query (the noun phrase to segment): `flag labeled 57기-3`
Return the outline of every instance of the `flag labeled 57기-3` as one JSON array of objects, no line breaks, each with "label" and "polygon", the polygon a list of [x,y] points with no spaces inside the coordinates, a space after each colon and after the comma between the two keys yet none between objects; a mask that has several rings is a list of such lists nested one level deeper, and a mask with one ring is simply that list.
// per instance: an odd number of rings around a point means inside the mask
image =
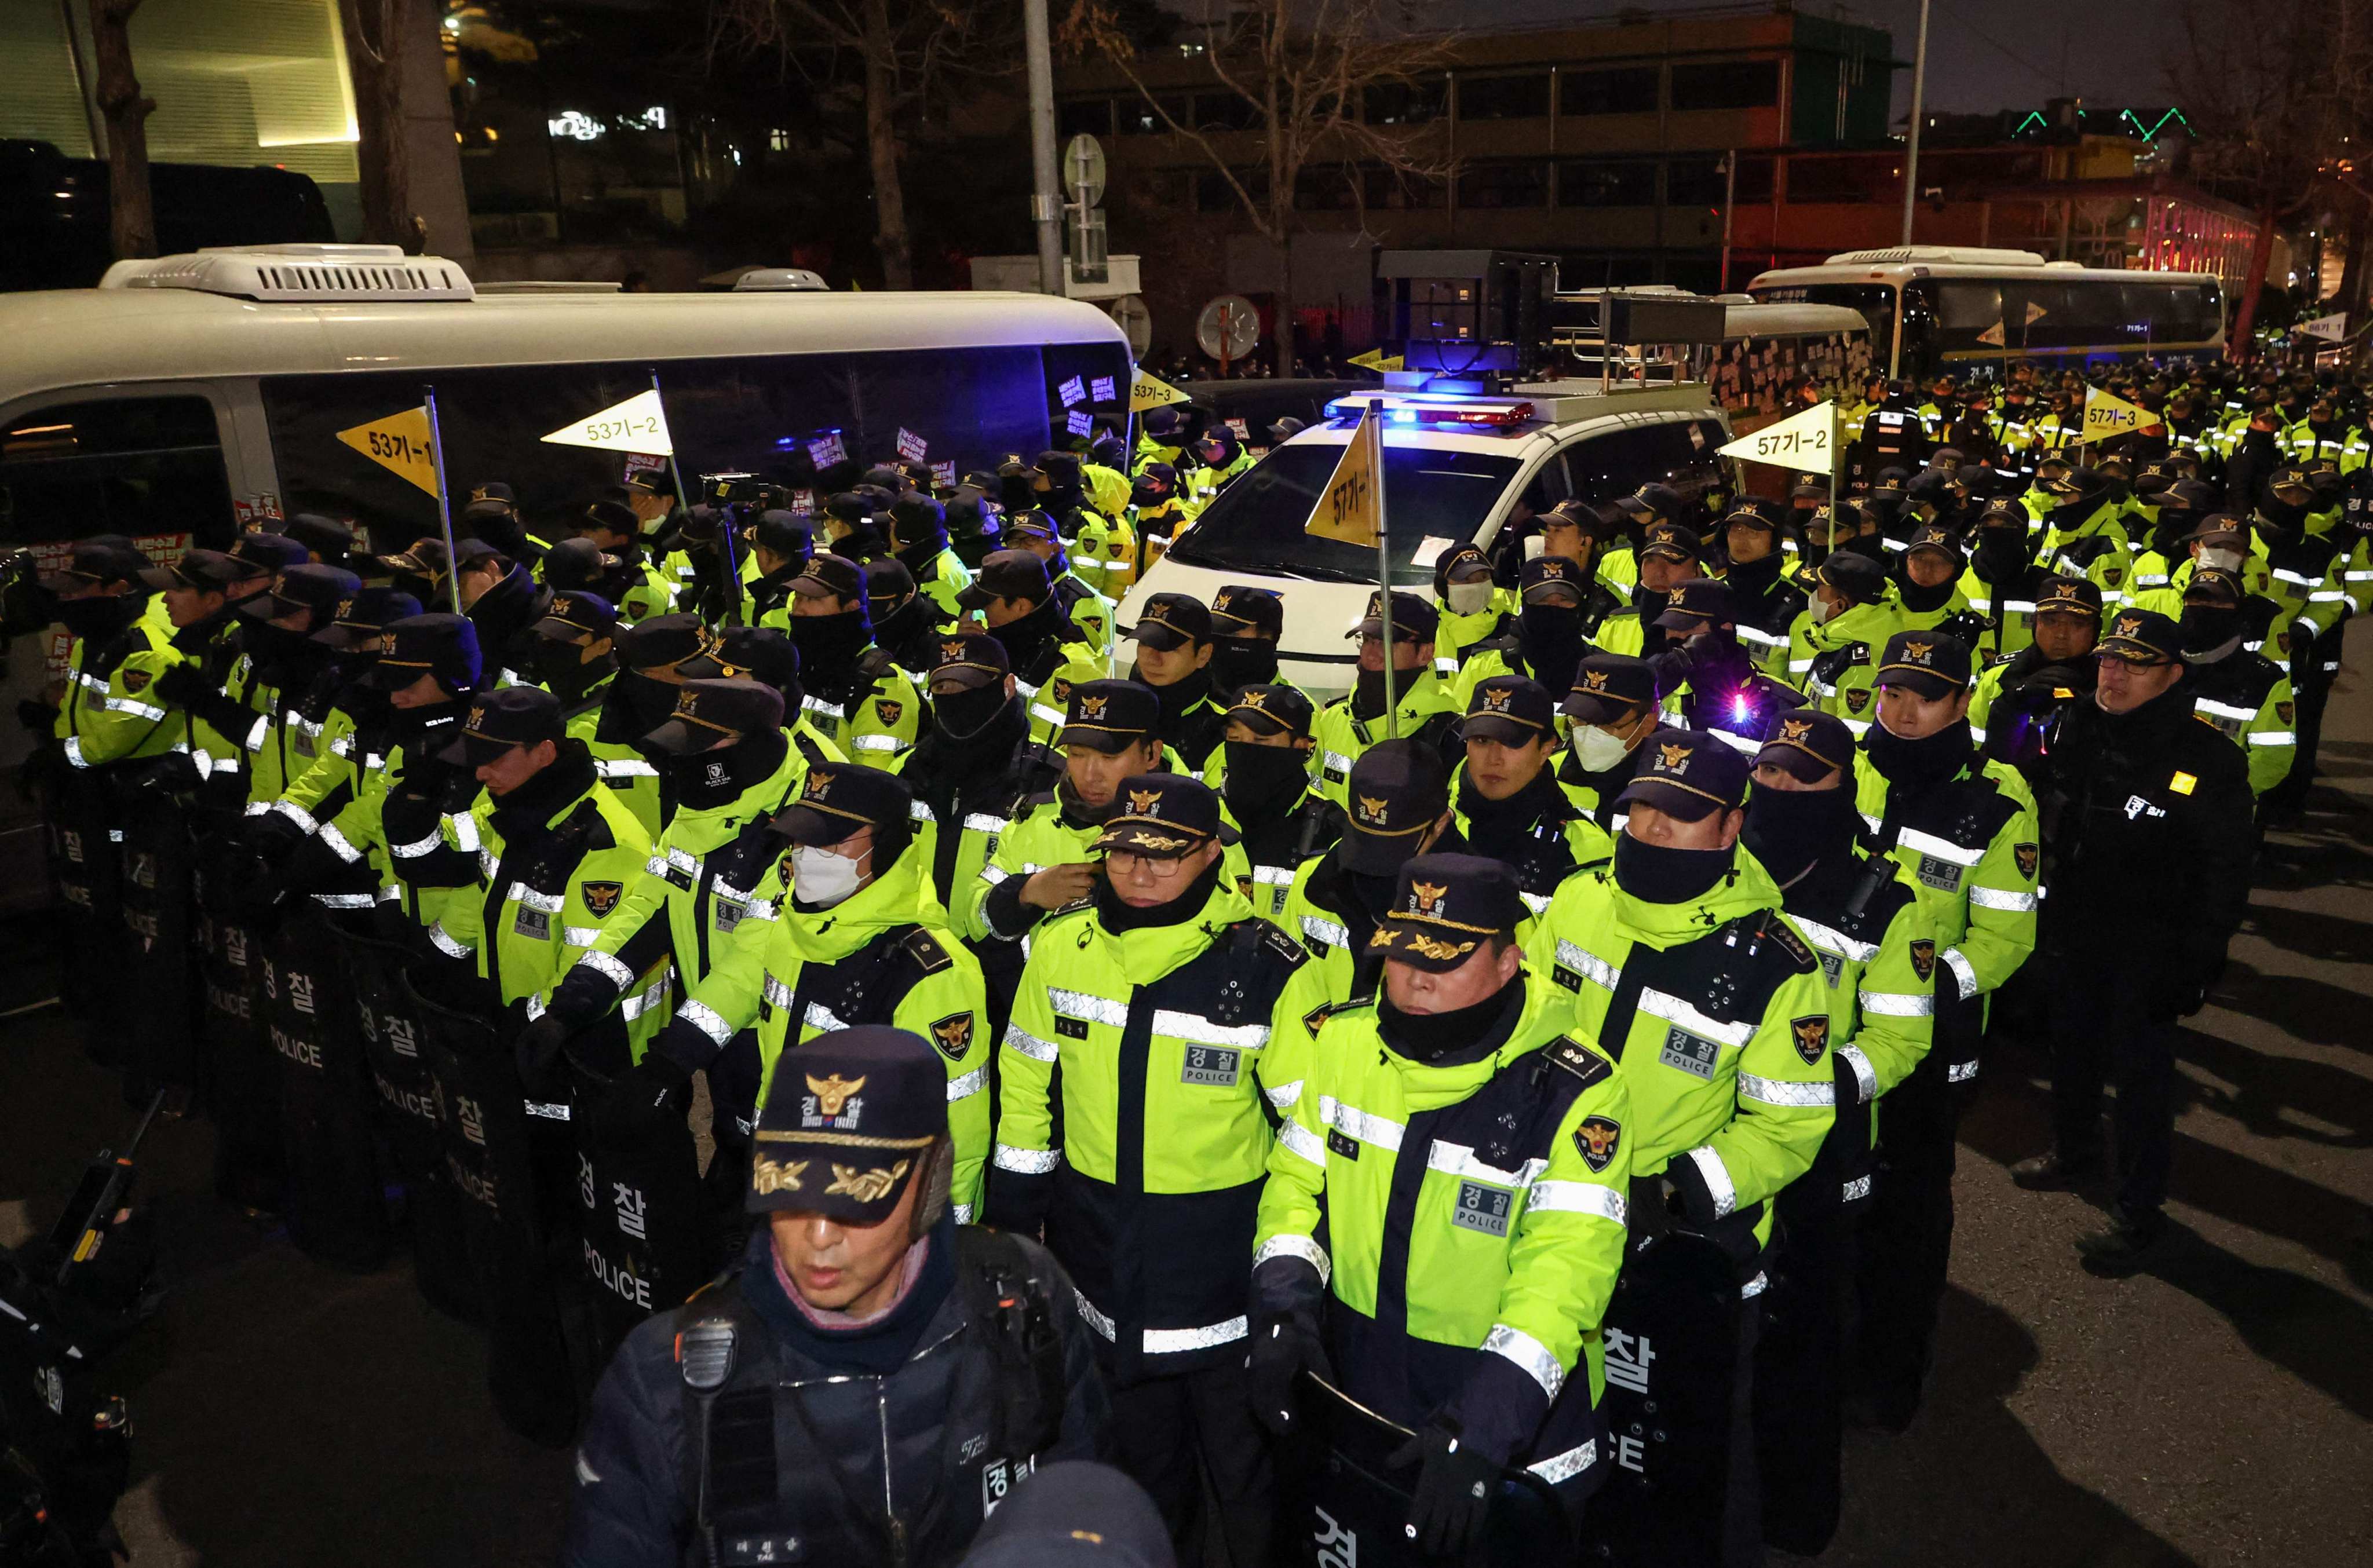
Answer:
[{"label": "flag labeled 57\uae30-3", "polygon": [[1381,427],[1374,409],[1363,414],[1305,525],[1304,532],[1354,545],[1373,548],[1376,545],[1382,522]]}]

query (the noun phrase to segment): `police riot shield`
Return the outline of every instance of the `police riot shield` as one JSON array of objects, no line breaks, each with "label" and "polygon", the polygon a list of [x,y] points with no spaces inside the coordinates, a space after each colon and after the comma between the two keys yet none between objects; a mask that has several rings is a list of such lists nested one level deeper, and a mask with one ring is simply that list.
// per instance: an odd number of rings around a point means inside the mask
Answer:
[{"label": "police riot shield", "polygon": [[211,833],[200,847],[198,959],[201,972],[204,1099],[216,1129],[214,1188],[224,1200],[249,1209],[276,1211],[284,1200],[285,1160],[280,1130],[279,1080],[260,1006],[264,935],[248,918],[240,892],[263,869],[239,846],[236,822]]},{"label": "police riot shield", "polygon": [[336,929],[353,996],[355,1017],[395,1176],[403,1182],[416,1285],[432,1306],[464,1322],[479,1322],[483,1307],[466,1246],[462,1201],[445,1166],[438,1100],[403,972],[412,956],[404,947],[367,933],[359,922]]},{"label": "police riot shield", "polygon": [[556,1189],[555,1174],[574,1163],[564,1106],[536,1104],[532,1116],[510,1050],[495,1028],[483,981],[450,963],[415,962],[403,974],[413,1015],[419,1024],[439,1115],[440,1144],[445,1168],[462,1201],[464,1239],[488,1340],[488,1390],[500,1420],[532,1441],[558,1446],[572,1436],[579,1413],[579,1392],[563,1329],[548,1195]]},{"label": "police riot shield", "polygon": [[197,1074],[194,989],[195,955],[191,937],[193,854],[187,813],[178,800],[159,788],[127,790],[122,849],[121,916],[125,931],[124,967],[118,982],[139,1000],[133,1011],[133,1071],[149,1084],[186,1093],[195,1087]]},{"label": "police riot shield", "polygon": [[108,778],[96,768],[66,772],[62,763],[44,790],[52,868],[61,904],[62,1000],[67,1012],[82,1023],[87,1051],[101,1064],[119,1068],[128,1064],[129,992],[123,983],[122,956],[124,940],[120,896],[120,846],[115,837],[113,789]]},{"label": "police riot shield", "polygon": [[265,1028],[279,1072],[281,1120],[288,1181],[286,1214],[292,1241],[310,1257],[335,1266],[369,1271],[385,1264],[391,1237],[366,1062],[353,1013],[340,946],[327,910],[311,904],[289,914],[264,954],[263,981]]},{"label": "police riot shield", "polygon": [[1725,1505],[1729,1496],[1741,1366],[1742,1300],[1737,1264],[1718,1246],[1702,1236],[1676,1230],[1629,1254],[1602,1328],[1606,1384],[1602,1405],[1613,1454],[1611,1476],[1593,1502],[1584,1531],[1606,1560],[1625,1568],[1715,1568],[1724,1562]]},{"label": "police riot shield", "polygon": [[666,1117],[664,1130],[625,1146],[594,1135],[591,1112],[610,1085],[614,1074],[596,1065],[601,1043],[617,1046],[615,1068],[625,1068],[623,1037],[611,1043],[599,1031],[571,1047],[566,1057],[574,1108],[576,1233],[583,1275],[594,1310],[596,1367],[605,1363],[618,1344],[643,1318],[679,1305],[716,1271],[696,1151],[687,1121]]},{"label": "police riot shield", "polygon": [[[1297,1481],[1301,1496],[1289,1499],[1292,1561],[1319,1568],[1439,1568],[1443,1559],[1425,1555],[1409,1536],[1408,1524],[1419,1467],[1390,1462],[1413,1436],[1409,1430],[1365,1407],[1312,1374],[1298,1380],[1301,1408],[1312,1419],[1319,1442]],[[1566,1510],[1548,1482],[1526,1471],[1512,1470],[1503,1474],[1479,1549],[1465,1562],[1476,1568],[1538,1568],[1572,1562],[1574,1544]],[[1296,1467],[1280,1467],[1281,1480]]]}]

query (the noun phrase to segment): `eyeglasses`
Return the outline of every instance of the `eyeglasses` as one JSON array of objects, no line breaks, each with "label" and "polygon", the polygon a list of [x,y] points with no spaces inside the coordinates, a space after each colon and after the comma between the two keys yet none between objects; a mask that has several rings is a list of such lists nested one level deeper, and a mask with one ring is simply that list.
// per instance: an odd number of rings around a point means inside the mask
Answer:
[{"label": "eyeglasses", "polygon": [[1106,864],[1113,874],[1124,878],[1132,877],[1141,872],[1155,882],[1175,881],[1180,875],[1185,857],[1150,857],[1121,849],[1107,850]]}]

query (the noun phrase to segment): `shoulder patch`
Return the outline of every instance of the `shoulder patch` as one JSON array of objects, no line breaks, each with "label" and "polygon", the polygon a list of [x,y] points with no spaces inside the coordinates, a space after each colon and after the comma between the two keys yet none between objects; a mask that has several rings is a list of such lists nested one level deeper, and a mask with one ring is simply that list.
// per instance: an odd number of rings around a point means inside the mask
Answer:
[{"label": "shoulder patch", "polygon": [[1329,1002],[1320,1004],[1303,1015],[1302,1022],[1305,1029],[1315,1037],[1319,1033],[1327,1020],[1338,1009],[1338,1004]]},{"label": "shoulder patch", "polygon": [[1303,947],[1277,927],[1266,921],[1261,921],[1261,938],[1264,943],[1292,970],[1308,961],[1308,955]]},{"label": "shoulder patch", "polygon": [[943,946],[929,930],[918,926],[907,934],[903,944],[907,952],[916,961],[925,975],[935,973],[949,966],[953,961]]},{"label": "shoulder patch", "polygon": [[1775,945],[1787,954],[1800,971],[1808,973],[1818,967],[1818,960],[1810,949],[1780,915],[1767,910],[1761,924],[1761,934],[1770,938]]},{"label": "shoulder patch", "polygon": [[1605,1058],[1569,1036],[1561,1036],[1545,1047],[1545,1057],[1550,1063],[1575,1076],[1585,1088],[1611,1075],[1614,1068]]}]

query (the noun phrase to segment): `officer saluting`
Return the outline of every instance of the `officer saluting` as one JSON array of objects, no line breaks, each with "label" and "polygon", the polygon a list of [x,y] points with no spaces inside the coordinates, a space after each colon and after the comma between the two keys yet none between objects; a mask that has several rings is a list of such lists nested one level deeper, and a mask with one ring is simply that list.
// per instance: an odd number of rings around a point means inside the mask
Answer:
[{"label": "officer saluting", "polygon": [[2048,899],[2043,947],[2060,979],[2050,989],[2055,1148],[2011,1168],[2020,1186],[2046,1189],[2074,1186],[2099,1170],[2101,1085],[2115,1082],[2115,1204],[2109,1228],[2078,1243],[2091,1270],[2125,1276],[2143,1267],[2161,1235],[2172,1135],[2176,1019],[2200,1011],[2225,965],[2227,945],[2246,908],[2254,837],[2247,761],[2215,728],[2194,719],[2178,625],[2155,612],[2120,612],[2098,648],[2098,682],[2091,702],[2071,709],[2051,755],[2042,812]]},{"label": "officer saluting", "polygon": [[935,1568],[959,1561],[991,1506],[1039,1463],[1094,1457],[1106,1411],[1077,1295],[1063,1271],[1035,1242],[957,1224],[947,1199],[953,1162],[941,1066],[932,1047],[905,1030],[878,1026],[841,1031],[810,1042],[775,1083],[759,1118],[746,1210],[763,1218],[737,1270],[679,1308],[641,1324],[624,1343],[598,1387],[577,1459],[565,1561],[569,1568],[672,1568],[680,1562],[894,1562]]},{"label": "officer saluting", "polygon": [[1606,1057],[1563,1034],[1568,1010],[1543,971],[1528,970],[1514,932],[1531,915],[1507,866],[1478,856],[1444,853],[1409,860],[1370,949],[1383,959],[1381,989],[1327,1012],[1308,1071],[1270,1159],[1255,1255],[1254,1400],[1259,1418],[1281,1437],[1297,1432],[1293,1377],[1305,1367],[1339,1381],[1349,1398],[1419,1433],[1399,1457],[1421,1466],[1409,1527],[1427,1552],[1455,1553],[1477,1540],[1502,1467],[1526,1466],[1577,1505],[1604,1472],[1596,1403],[1604,1379],[1598,1328],[1622,1262],[1632,1139],[1625,1085]]}]

